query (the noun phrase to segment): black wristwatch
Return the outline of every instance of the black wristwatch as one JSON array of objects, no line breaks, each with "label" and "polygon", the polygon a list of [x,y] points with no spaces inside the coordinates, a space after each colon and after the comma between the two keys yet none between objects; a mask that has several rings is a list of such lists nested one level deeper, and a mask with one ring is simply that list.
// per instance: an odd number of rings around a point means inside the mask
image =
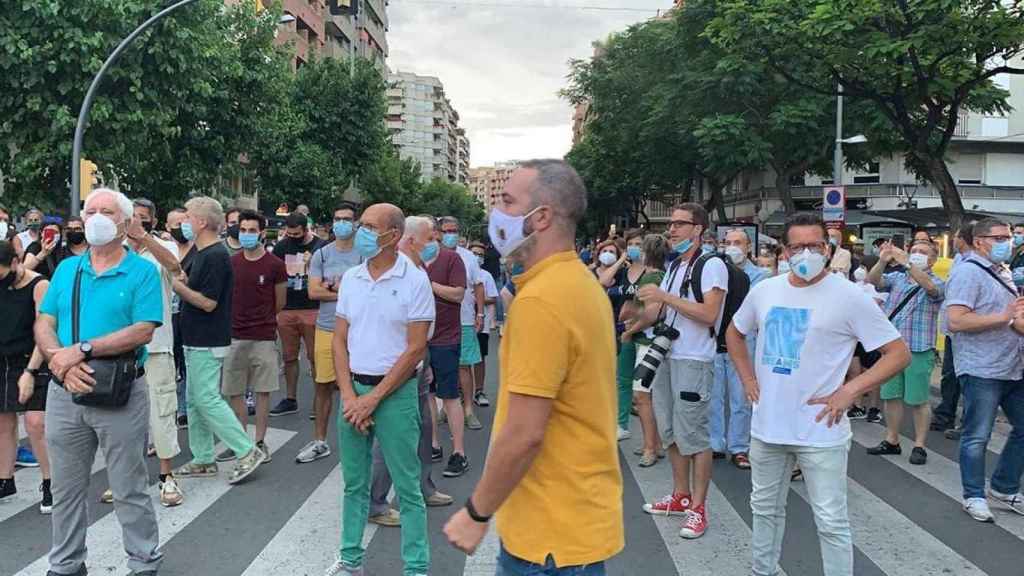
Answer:
[{"label": "black wristwatch", "polygon": [[24,372],[34,377],[36,377],[39,375],[40,371],[38,368],[25,368]]},{"label": "black wristwatch", "polygon": [[84,356],[84,360],[88,362],[92,359],[93,347],[91,343],[87,341],[82,341],[84,342],[79,343],[79,349]]},{"label": "black wristwatch", "polygon": [[478,513],[474,506],[471,497],[466,500],[465,507],[469,516],[476,522],[481,523],[487,523],[491,520],[491,516],[483,516]]}]

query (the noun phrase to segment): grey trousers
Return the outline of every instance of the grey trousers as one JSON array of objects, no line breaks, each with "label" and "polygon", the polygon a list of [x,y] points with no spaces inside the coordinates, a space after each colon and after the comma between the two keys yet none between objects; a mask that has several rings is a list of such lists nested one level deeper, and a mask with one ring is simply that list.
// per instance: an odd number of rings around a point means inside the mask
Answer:
[{"label": "grey trousers", "polygon": [[52,548],[49,554],[50,570],[58,574],[75,574],[86,562],[86,531],[89,525],[87,502],[91,471],[97,449],[103,450],[109,484],[114,496],[114,509],[123,531],[123,541],[130,569],[136,572],[158,570],[163,555],[159,551],[158,524],[150,496],[147,492],[149,478],[145,460],[146,440],[149,416],[149,403],[146,381],[141,378],[134,382],[129,402],[126,406],[114,409],[80,406],[73,403],[69,392],[54,383],[50,384],[45,420],[45,434],[50,457],[54,504],[52,514]]},{"label": "grey trousers", "polygon": [[[421,492],[425,499],[438,491],[431,478],[432,426],[429,411],[429,396],[427,392],[425,374],[427,370],[423,370],[420,375],[419,382],[419,407],[421,418],[420,434],[418,452],[421,463]],[[373,516],[386,513],[389,508],[387,497],[392,485],[392,479],[385,463],[383,455],[379,442],[375,442],[373,450],[373,463],[369,515]]]}]

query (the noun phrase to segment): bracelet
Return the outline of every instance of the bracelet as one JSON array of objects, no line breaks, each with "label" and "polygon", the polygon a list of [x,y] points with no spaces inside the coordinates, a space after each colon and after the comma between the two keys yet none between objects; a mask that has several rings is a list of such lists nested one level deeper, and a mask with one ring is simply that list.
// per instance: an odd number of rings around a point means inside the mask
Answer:
[{"label": "bracelet", "polygon": [[25,368],[24,372],[34,377],[38,376],[39,374],[39,369],[37,368]]},{"label": "bracelet", "polygon": [[465,503],[465,508],[467,512],[471,519],[478,523],[487,523],[491,520],[491,516],[483,516],[478,513],[474,506],[472,502],[472,498],[470,496]]}]

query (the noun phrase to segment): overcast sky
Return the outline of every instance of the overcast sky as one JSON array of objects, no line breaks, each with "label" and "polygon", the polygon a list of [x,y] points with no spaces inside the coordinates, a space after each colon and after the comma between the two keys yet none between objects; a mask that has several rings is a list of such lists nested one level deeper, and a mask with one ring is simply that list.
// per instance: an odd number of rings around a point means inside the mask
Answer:
[{"label": "overcast sky", "polygon": [[[571,147],[571,106],[556,93],[565,86],[570,58],[589,58],[592,54],[592,42],[655,15],[651,12],[628,12],[531,7],[527,5],[626,7],[669,7],[672,0],[391,0],[388,10],[390,21],[388,66],[393,70],[440,77],[471,141],[471,165],[477,167],[504,160],[563,156]],[[487,7],[479,4],[503,5]]]}]

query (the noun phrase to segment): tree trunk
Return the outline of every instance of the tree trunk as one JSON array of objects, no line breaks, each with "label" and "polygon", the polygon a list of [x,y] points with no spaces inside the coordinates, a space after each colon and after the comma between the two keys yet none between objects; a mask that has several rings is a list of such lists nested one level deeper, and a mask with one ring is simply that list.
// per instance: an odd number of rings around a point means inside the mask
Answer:
[{"label": "tree trunk", "polygon": [[708,188],[710,192],[710,196],[704,205],[705,209],[709,212],[716,211],[719,223],[728,221],[722,197],[723,185],[713,181],[708,181]]},{"label": "tree trunk", "polygon": [[777,171],[775,182],[776,189],[783,206],[785,215],[788,216],[796,212],[795,204],[792,197],[792,193],[790,181],[791,175],[788,171]]},{"label": "tree trunk", "polygon": [[955,182],[949,171],[946,163],[943,158],[922,157],[922,161],[927,168],[929,181],[938,189],[952,232],[958,230],[964,220],[965,210]]}]

